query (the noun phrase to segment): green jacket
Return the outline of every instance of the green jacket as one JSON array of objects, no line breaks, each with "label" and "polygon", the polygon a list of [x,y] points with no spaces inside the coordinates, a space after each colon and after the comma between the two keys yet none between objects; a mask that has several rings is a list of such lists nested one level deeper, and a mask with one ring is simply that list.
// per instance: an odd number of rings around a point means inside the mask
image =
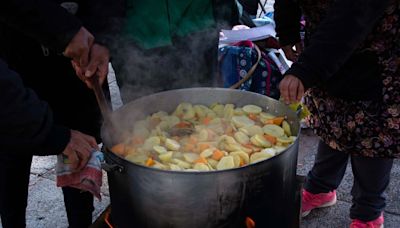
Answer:
[{"label": "green jacket", "polygon": [[182,37],[195,32],[200,32],[208,28],[213,27],[219,30],[221,26],[228,27],[237,23],[237,10],[235,0],[128,0],[127,16],[124,28],[124,35],[130,40],[134,42],[139,46],[146,49],[164,46],[172,45],[174,37]]}]

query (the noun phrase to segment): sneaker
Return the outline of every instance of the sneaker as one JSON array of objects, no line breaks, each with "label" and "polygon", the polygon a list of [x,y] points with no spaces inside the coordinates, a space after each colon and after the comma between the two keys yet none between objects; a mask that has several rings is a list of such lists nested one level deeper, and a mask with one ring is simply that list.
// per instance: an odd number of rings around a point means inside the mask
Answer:
[{"label": "sneaker", "polygon": [[303,190],[302,195],[302,212],[301,216],[304,217],[308,215],[313,209],[331,206],[335,204],[337,200],[336,193],[336,191],[334,190],[330,192],[326,193],[313,194],[305,190]]},{"label": "sneaker", "polygon": [[368,222],[364,222],[360,220],[356,219],[353,219],[351,225],[350,223],[350,228],[383,228],[384,226],[384,219],[383,214],[376,219]]}]

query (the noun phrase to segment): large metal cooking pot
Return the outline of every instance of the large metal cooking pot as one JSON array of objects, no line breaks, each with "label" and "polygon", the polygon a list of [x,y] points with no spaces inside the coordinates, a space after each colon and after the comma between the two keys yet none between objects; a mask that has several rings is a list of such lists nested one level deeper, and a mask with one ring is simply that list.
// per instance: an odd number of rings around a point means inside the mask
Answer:
[{"label": "large metal cooking pot", "polygon": [[[106,150],[106,161],[109,166],[118,167],[108,173],[112,221],[119,227],[136,227],[157,228],[161,227],[190,228],[243,227],[246,216],[255,220],[257,227],[292,227],[293,222],[298,220],[295,203],[295,194],[297,186],[296,177],[296,169],[298,150],[298,139],[290,147],[280,154],[270,159],[244,167],[229,170],[208,172],[180,172],[155,169],[134,164]],[[144,97],[129,103],[112,114],[116,129],[130,129],[134,121],[161,110],[169,112],[173,111],[180,102],[188,102],[209,105],[215,102],[219,102],[224,104],[232,103],[238,106],[253,104],[263,107],[265,111],[286,116],[296,136],[299,132],[299,121],[295,113],[277,101],[262,95],[243,91],[218,88],[190,88],[163,92]],[[107,149],[111,147],[109,131],[103,129],[103,137]]]}]

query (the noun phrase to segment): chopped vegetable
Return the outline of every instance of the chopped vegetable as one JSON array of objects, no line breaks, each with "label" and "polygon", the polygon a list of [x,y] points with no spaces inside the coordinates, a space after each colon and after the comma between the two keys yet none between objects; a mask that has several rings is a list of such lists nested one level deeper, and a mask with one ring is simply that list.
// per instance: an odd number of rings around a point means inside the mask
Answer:
[{"label": "chopped vegetable", "polygon": [[225,154],[221,151],[217,149],[215,150],[214,151],[212,157],[212,159],[219,161],[224,155]]},{"label": "chopped vegetable", "polygon": [[153,166],[155,164],[154,160],[150,157],[149,157],[146,162],[145,165],[148,166]]}]

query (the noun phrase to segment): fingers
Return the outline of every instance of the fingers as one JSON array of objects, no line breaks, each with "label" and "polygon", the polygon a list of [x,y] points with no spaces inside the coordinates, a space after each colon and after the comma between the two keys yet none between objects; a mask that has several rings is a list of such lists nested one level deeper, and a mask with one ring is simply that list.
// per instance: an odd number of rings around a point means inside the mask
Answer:
[{"label": "fingers", "polygon": [[297,101],[300,101],[301,100],[303,96],[305,91],[304,92],[304,87],[302,83],[300,81],[300,84],[298,88],[297,99]]},{"label": "fingers", "polygon": [[78,170],[82,170],[86,165],[90,158],[92,151],[91,149],[87,150],[89,149],[85,149],[77,151],[76,152],[76,153],[79,158],[79,163],[77,169]]},{"label": "fingers", "polygon": [[69,143],[66,149],[62,152],[66,155],[67,155],[71,162],[71,168],[78,171],[84,168],[86,165],[94,149],[98,150],[98,146],[96,140],[92,137],[75,130],[71,130],[71,138]]},{"label": "fingers", "polygon": [[81,55],[79,60],[80,66],[84,67],[88,65],[89,59],[89,49],[84,49],[81,51]]},{"label": "fingers", "polygon": [[287,102],[288,104],[289,97],[289,93],[288,88],[289,90],[290,77],[289,79],[286,75],[286,77],[284,77],[281,81],[279,85],[281,97],[283,97],[283,98],[286,104]]},{"label": "fingers", "polygon": [[86,67],[89,61],[89,57],[90,49],[93,45],[94,39],[93,35],[83,27],[82,26],[78,32],[77,32],[68,45],[65,50],[64,53],[65,56],[71,58],[75,61],[80,64],[80,67]]},{"label": "fingers", "polygon": [[293,75],[286,75],[282,80],[279,85],[281,96],[284,100],[286,104],[290,104],[290,103],[299,101],[300,100],[304,93],[304,87],[302,83],[298,78]]},{"label": "fingers", "polygon": [[98,69],[98,73],[100,84],[101,85],[103,84],[107,77],[108,73],[108,61],[104,61],[99,65]]},{"label": "fingers", "polygon": [[[82,69],[83,72],[85,72],[84,75],[85,79],[84,80],[89,88],[93,88],[92,81],[89,81],[85,80],[91,77],[98,76],[100,85],[102,85],[106,78],[107,78],[108,70],[109,56],[109,52],[107,48],[98,44],[94,44],[90,52],[90,55],[89,62],[87,67]],[[93,81],[97,81],[98,80],[93,80]]]},{"label": "fingers", "polygon": [[84,134],[80,133],[82,134],[82,138],[91,146],[91,149],[99,149],[98,146],[98,145],[94,137]]},{"label": "fingers", "polygon": [[72,149],[68,149],[70,150],[64,152],[65,155],[67,156],[70,163],[70,166],[72,170],[77,170],[79,166],[79,160],[80,160],[76,153]]},{"label": "fingers", "polygon": [[289,92],[288,96],[290,100],[288,101],[291,103],[297,101],[297,97],[298,87],[299,83],[298,85],[298,80],[296,80],[292,78],[290,81],[288,91]]}]

